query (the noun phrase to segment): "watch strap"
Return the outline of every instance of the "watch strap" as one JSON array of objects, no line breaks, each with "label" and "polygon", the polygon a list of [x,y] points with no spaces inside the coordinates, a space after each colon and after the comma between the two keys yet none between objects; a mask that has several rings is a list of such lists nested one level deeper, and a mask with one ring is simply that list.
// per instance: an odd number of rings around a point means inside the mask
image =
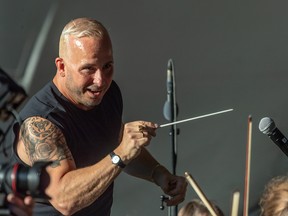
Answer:
[{"label": "watch strap", "polygon": [[[112,160],[112,163],[117,165],[122,168],[125,168],[126,164],[124,164],[120,156],[116,154],[113,152],[112,152],[109,154]],[[116,163],[113,162],[113,157],[118,157],[119,159],[120,160]]]}]

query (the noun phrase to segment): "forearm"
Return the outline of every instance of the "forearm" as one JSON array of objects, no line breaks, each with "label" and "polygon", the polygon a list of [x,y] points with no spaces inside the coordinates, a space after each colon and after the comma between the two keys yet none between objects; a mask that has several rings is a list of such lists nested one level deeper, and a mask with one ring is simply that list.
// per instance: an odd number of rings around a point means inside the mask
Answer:
[{"label": "forearm", "polygon": [[140,155],[128,164],[124,170],[124,171],[130,175],[143,179],[145,179],[154,182],[153,177],[154,173],[158,168],[160,164],[159,163],[146,149],[147,148],[142,148],[141,151]]},{"label": "forearm", "polygon": [[83,208],[88,206],[92,203],[103,194],[103,193],[119,174],[122,171],[119,167],[112,164],[110,156],[106,156],[103,160],[96,164],[88,167],[74,170],[68,172],[61,177],[59,181],[55,183],[51,182],[50,186],[47,189],[47,193],[51,198],[50,202],[60,212],[65,215],[70,215],[78,211]]}]

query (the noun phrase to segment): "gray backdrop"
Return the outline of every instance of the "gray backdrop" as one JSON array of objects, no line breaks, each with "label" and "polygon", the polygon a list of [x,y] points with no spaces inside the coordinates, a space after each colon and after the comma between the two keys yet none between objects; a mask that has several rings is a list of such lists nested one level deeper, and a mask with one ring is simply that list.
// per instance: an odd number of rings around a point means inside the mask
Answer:
[{"label": "gray backdrop", "polygon": [[[177,136],[178,154],[177,175],[183,175],[187,171],[194,177],[208,198],[216,202],[224,211],[226,215],[230,215],[232,191],[237,190],[241,193],[239,214],[242,213],[243,193],[245,174],[245,157],[247,138],[247,117],[252,114],[252,146],[249,206],[251,215],[257,215],[257,205],[265,183],[274,176],[286,173],[287,156],[269,139],[258,130],[258,125],[261,118],[267,116],[273,118],[279,129],[285,134],[288,127],[286,91],[288,46],[287,39],[287,1],[281,0],[218,0],[175,1],[169,0],[147,1],[87,1],[45,1],[29,0],[25,1],[7,0],[0,0],[0,66],[32,95],[55,75],[54,59],[57,55],[58,39],[63,26],[73,18],[85,16],[93,17],[101,21],[109,30],[114,46],[115,68],[115,79],[122,89],[124,101],[124,121],[147,120],[161,124],[167,122],[163,116],[163,106],[166,99],[167,60],[173,58],[175,68],[177,101],[179,108],[178,120],[232,108],[232,112],[184,123],[177,125],[181,133]],[[131,216],[168,215],[167,207],[163,211],[159,210],[161,190],[153,184],[128,176],[122,173],[116,181],[115,200],[112,211],[113,216]],[[170,127],[159,129],[156,137],[148,148],[154,156],[171,170],[171,139],[169,135]],[[184,203],[197,196],[192,187],[188,186],[186,199]]]}]

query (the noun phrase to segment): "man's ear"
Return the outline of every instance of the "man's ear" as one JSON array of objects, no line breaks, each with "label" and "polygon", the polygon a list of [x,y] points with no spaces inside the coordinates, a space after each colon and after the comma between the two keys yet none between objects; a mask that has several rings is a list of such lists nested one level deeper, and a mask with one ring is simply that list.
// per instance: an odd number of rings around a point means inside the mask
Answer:
[{"label": "man's ear", "polygon": [[57,69],[57,74],[58,72],[60,76],[63,77],[65,76],[65,65],[63,59],[59,57],[58,56],[55,60],[55,64]]}]

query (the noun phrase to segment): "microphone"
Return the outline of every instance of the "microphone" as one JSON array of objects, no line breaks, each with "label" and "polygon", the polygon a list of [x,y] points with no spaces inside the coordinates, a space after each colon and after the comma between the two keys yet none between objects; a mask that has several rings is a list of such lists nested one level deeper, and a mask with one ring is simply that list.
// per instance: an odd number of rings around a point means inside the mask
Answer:
[{"label": "microphone", "polygon": [[262,118],[259,124],[259,130],[264,134],[268,135],[271,140],[288,156],[288,141],[287,139],[280,131],[276,126],[274,122],[271,118],[267,117],[263,118]]},{"label": "microphone", "polygon": [[[172,59],[170,59],[168,60],[167,71],[167,99],[164,105],[163,112],[165,118],[170,121],[174,121],[176,116],[174,114],[174,104],[176,99],[175,98],[175,83],[174,78],[173,63]],[[178,108],[176,104],[176,112],[178,112]]]}]

